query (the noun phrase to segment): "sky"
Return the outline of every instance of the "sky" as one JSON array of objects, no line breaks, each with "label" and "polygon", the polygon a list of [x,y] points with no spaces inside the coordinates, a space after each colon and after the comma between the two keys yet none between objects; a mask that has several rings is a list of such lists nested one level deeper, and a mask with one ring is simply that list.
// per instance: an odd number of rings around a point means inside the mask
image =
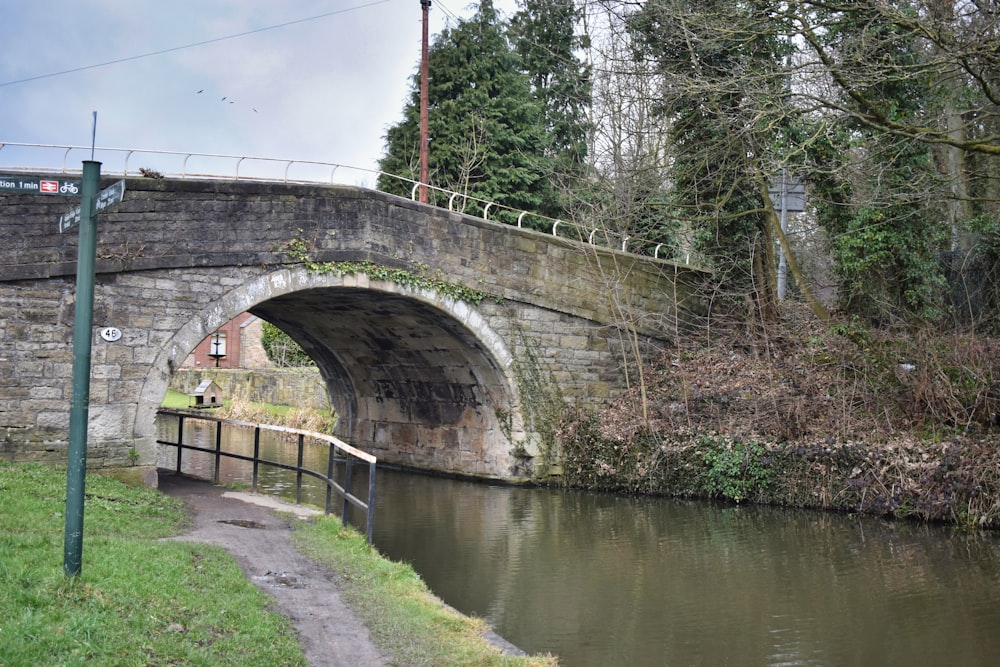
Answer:
[{"label": "sky", "polygon": [[[0,11],[0,142],[91,146],[96,111],[96,147],[227,155],[340,164],[334,181],[372,187],[386,129],[400,120],[420,58],[421,9],[419,0],[176,0],[33,0],[29,2],[3,2]],[[97,151],[104,172],[149,168],[166,173],[235,173],[237,159],[185,158],[144,153],[127,154]],[[90,151],[23,149],[8,145],[0,149],[0,171],[22,166],[78,168]],[[430,40],[457,17],[470,18],[475,8],[466,0],[433,0],[430,15]],[[240,175],[282,176],[286,163],[248,160],[239,165]],[[298,164],[289,167],[289,178],[328,178],[332,168]],[[507,17],[516,10],[516,0],[494,0],[495,7]]]}]

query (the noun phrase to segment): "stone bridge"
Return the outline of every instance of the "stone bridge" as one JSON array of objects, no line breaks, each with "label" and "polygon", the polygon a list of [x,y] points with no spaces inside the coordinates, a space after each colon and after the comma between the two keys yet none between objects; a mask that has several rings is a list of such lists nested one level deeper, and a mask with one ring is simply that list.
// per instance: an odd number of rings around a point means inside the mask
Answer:
[{"label": "stone bridge", "polygon": [[[288,332],[316,361],[339,416],[336,436],[390,463],[463,475],[510,479],[546,474],[559,461],[554,423],[565,406],[596,407],[610,401],[635,381],[635,362],[657,351],[702,310],[693,295],[701,275],[689,268],[464,215],[363,188],[238,181],[129,178],[123,202],[99,213],[87,464],[155,484],[157,451],[154,418],[172,375],[196,345],[232,317],[248,310]],[[72,198],[3,193],[0,204],[0,454],[4,459],[65,461],[68,443],[77,233],[58,233],[58,217],[76,203]],[[124,332],[117,342],[104,342],[95,331],[110,325]]]}]

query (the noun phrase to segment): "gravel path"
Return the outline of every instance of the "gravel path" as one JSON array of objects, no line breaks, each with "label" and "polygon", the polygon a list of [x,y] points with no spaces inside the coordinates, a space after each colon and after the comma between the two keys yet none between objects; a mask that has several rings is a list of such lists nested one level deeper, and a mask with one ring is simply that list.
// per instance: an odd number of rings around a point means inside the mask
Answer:
[{"label": "gravel path", "polygon": [[231,553],[248,578],[275,599],[278,607],[295,625],[306,657],[313,667],[381,667],[388,664],[372,643],[368,630],[341,601],[340,593],[329,572],[300,554],[290,543],[291,519],[274,514],[276,509],[302,516],[313,512],[309,509],[285,503],[268,496],[230,491],[208,483],[161,472],[158,485],[164,493],[183,499],[191,514],[195,527],[191,532],[171,539],[199,542],[221,546]]}]

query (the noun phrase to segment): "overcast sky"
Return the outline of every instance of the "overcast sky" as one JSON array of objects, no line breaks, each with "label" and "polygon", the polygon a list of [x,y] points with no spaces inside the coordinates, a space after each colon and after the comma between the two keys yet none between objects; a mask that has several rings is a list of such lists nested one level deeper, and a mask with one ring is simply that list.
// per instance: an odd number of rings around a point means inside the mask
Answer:
[{"label": "overcast sky", "polygon": [[[91,144],[92,111],[98,111],[96,146],[321,161],[375,170],[387,128],[399,120],[420,55],[421,17],[420,0],[170,0],[32,0],[28,2],[4,1],[0,13],[0,142],[83,145]],[[62,166],[63,152],[23,154],[10,147],[0,149],[0,170],[16,166]],[[468,18],[475,9],[465,0],[433,0],[430,27],[432,39],[455,15]],[[129,158],[129,170],[143,166],[169,172],[181,172],[181,159],[139,155]],[[338,169],[337,181],[373,186],[375,175]],[[191,160],[189,172],[227,170],[234,161]],[[124,168],[123,155],[97,154],[106,172]],[[516,0],[493,0],[497,9],[506,15],[516,10]],[[90,153],[73,152],[69,159],[75,168]],[[241,174],[259,168],[243,164]],[[84,67],[89,69],[51,76],[45,76]],[[219,38],[259,31],[230,39]]]}]

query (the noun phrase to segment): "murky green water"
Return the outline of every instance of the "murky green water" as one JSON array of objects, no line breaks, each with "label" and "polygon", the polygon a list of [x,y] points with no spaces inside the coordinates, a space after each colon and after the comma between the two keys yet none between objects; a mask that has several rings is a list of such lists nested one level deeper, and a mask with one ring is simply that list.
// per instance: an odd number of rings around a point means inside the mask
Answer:
[{"label": "murky green water", "polygon": [[[492,486],[379,470],[374,542],[387,557],[410,562],[438,596],[463,612],[482,616],[502,635],[529,652],[555,652],[565,665],[1000,665],[1000,536],[959,533],[953,529],[821,513],[537,489]],[[224,476],[239,480],[240,472],[223,467]],[[265,482],[288,492],[288,481]],[[311,502],[322,504],[319,489]]]}]

